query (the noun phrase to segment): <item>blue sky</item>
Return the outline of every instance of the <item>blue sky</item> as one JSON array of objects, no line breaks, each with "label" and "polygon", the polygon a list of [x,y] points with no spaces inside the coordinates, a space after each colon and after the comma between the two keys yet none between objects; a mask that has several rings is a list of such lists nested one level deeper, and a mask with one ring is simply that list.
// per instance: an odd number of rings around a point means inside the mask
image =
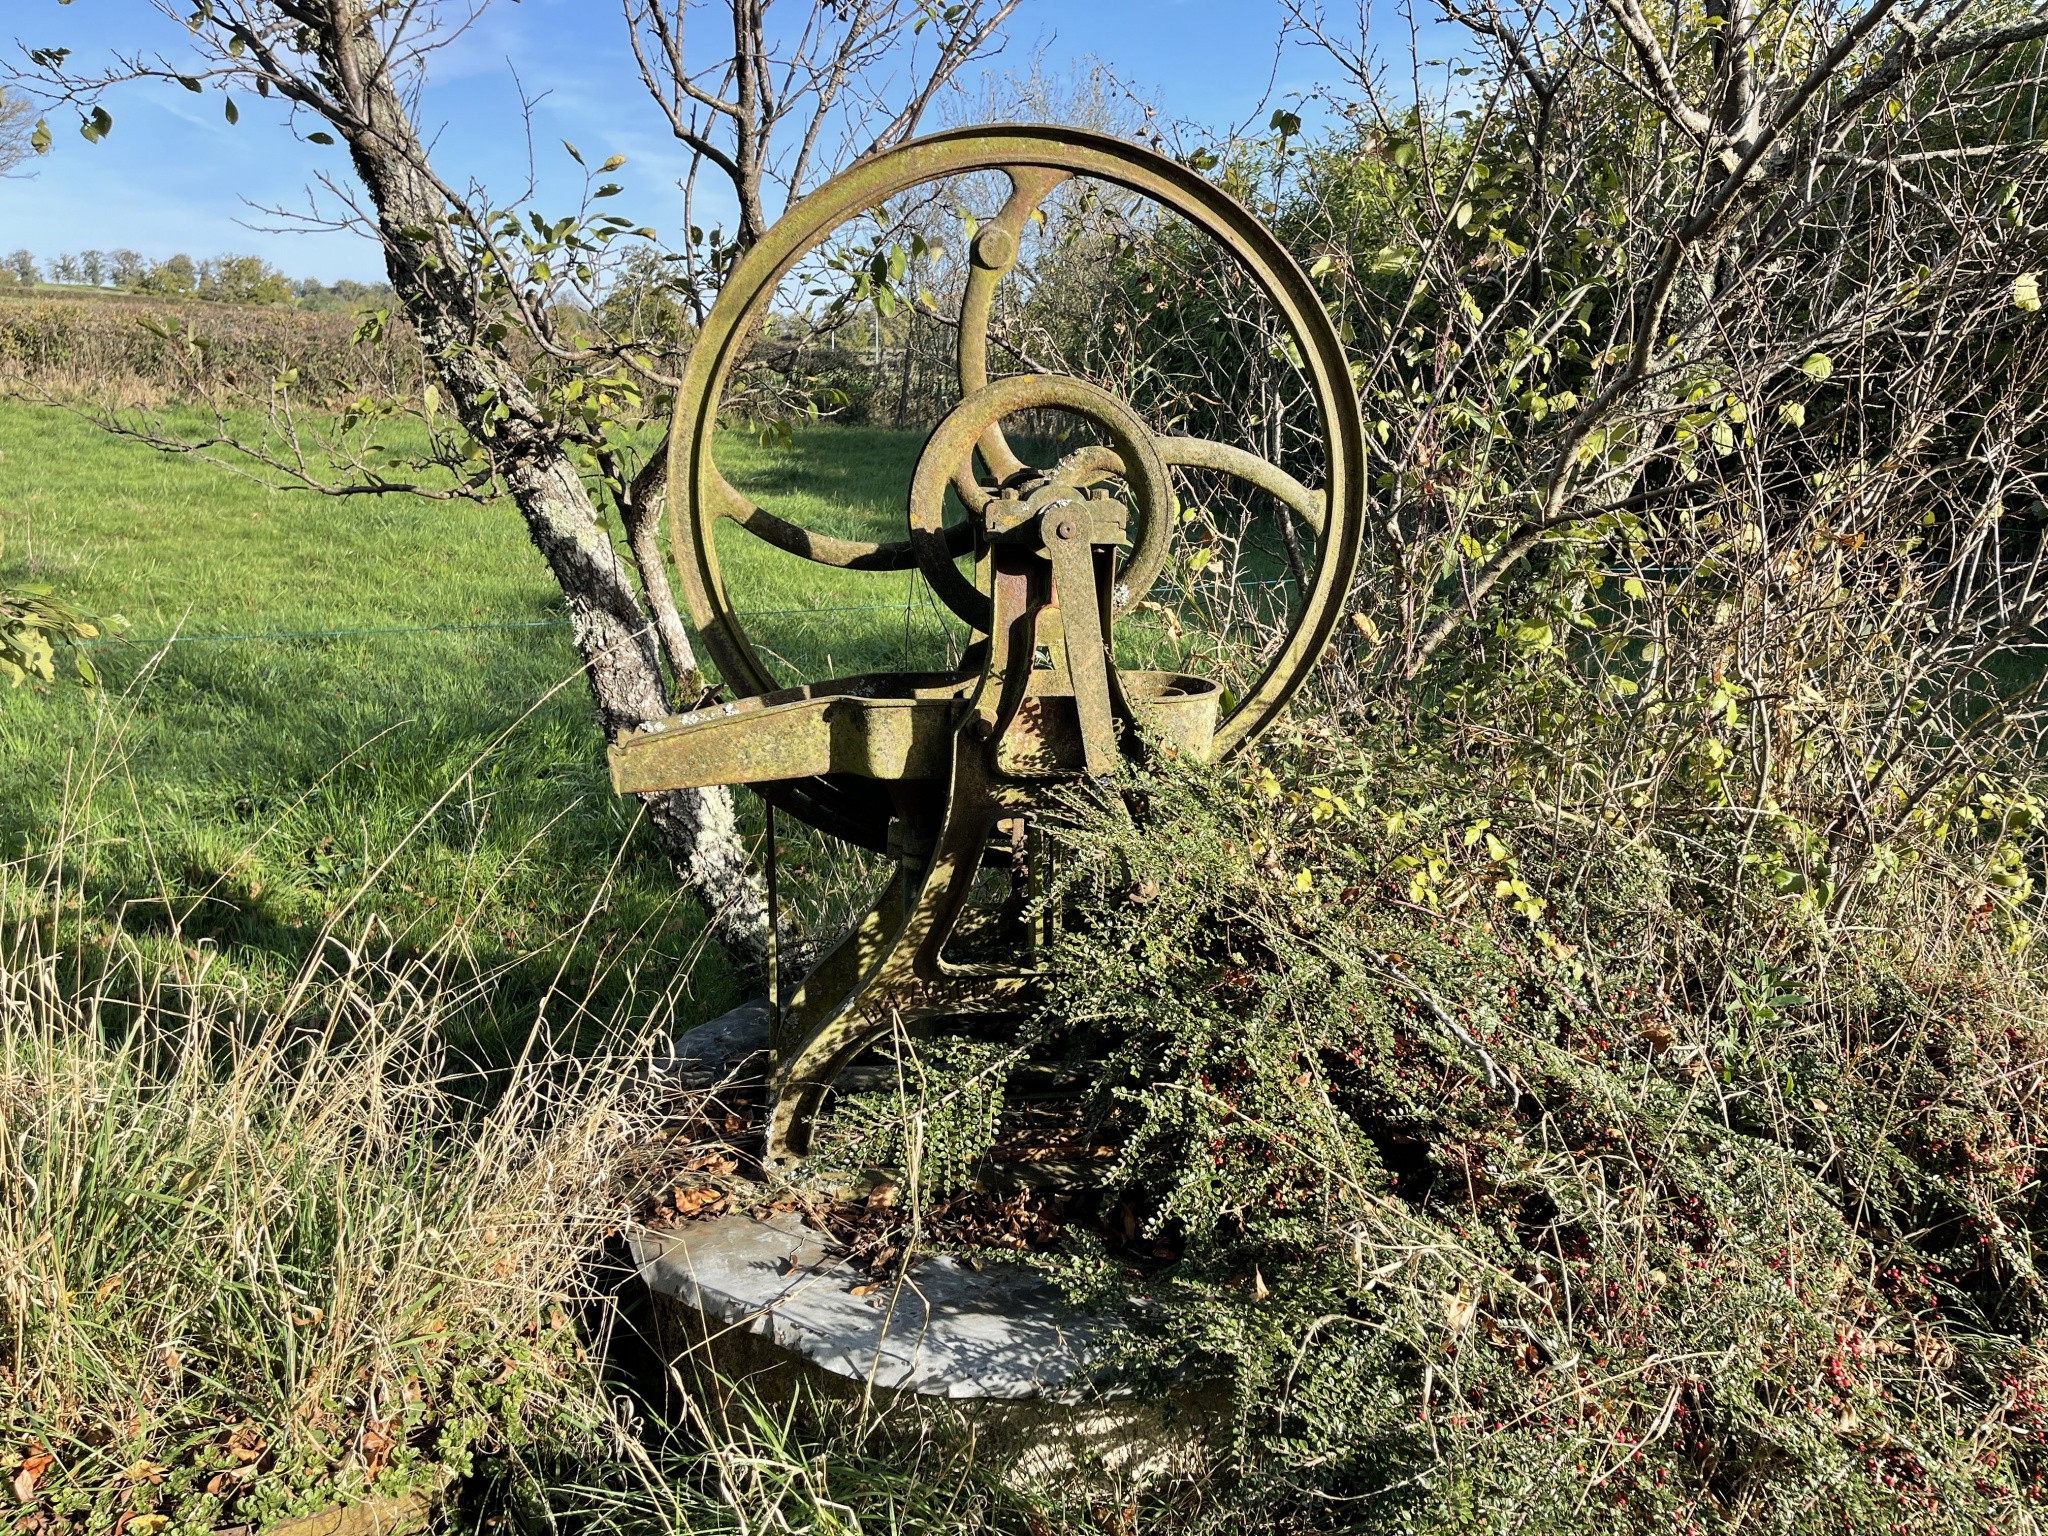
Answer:
[{"label": "blue sky", "polygon": [[[382,275],[373,248],[355,235],[250,228],[278,223],[244,203],[303,208],[315,173],[347,171],[341,151],[297,142],[265,102],[239,98],[240,124],[228,126],[219,96],[144,82],[109,97],[115,130],[98,146],[82,141],[70,114],[53,115],[54,151],[34,164],[34,178],[0,180],[0,253],[23,245],[39,254],[127,246],[151,258],[254,251],[295,276],[373,278]],[[476,181],[508,198],[524,188],[530,159],[518,109],[520,90],[543,97],[533,116],[533,157],[543,209],[567,210],[578,183],[559,141],[572,140],[592,163],[619,152],[629,156],[616,209],[659,226],[673,225],[681,203],[674,184],[683,159],[634,81],[615,0],[496,0],[477,26],[440,55],[422,120],[437,131],[435,165],[450,182]],[[1039,49],[1052,70],[1084,55],[1102,59],[1170,116],[1227,129],[1302,94],[1318,72],[1313,56],[1298,47],[1279,53],[1280,0],[1023,0],[995,70],[1023,69]],[[113,44],[177,48],[183,28],[167,23],[146,0],[0,0],[0,40],[27,46],[69,45],[80,61]]]}]

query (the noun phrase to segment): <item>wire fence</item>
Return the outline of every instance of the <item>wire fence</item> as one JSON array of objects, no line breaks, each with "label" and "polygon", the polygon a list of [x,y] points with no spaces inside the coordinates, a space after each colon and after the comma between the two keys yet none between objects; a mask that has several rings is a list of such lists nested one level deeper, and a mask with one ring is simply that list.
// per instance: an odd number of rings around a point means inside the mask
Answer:
[{"label": "wire fence", "polygon": [[[542,629],[567,629],[571,622],[567,615],[541,619],[496,621],[470,624],[374,626],[319,630],[175,633],[150,637],[128,635],[104,636],[75,643],[86,646],[130,646],[152,648],[181,644],[325,639],[416,634],[453,634]],[[743,610],[741,617],[762,617],[871,612],[903,613],[902,603]]]},{"label": "wire fence", "polygon": [[[545,629],[567,629],[572,622],[566,614],[542,619],[490,621],[481,623],[374,626],[329,629],[241,632],[178,632],[150,637],[128,635],[104,636],[74,643],[85,647],[122,646],[156,649],[172,645],[350,638],[376,636],[475,633]],[[913,606],[900,601],[887,603],[746,609],[737,611],[741,618],[803,617],[832,614],[881,613],[904,615],[913,611]],[[1243,589],[1291,586],[1289,578],[1246,578],[1235,584]],[[1181,587],[1160,587],[1160,596],[1181,594]]]}]

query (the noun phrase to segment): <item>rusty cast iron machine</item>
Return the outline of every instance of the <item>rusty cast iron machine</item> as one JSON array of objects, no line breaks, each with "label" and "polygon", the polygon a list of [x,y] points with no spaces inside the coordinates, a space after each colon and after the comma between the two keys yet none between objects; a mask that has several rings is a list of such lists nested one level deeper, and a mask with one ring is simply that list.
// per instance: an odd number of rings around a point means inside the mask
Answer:
[{"label": "rusty cast iron machine", "polygon": [[[1250,212],[1187,167],[1119,140],[1066,128],[993,126],[934,134],[862,162],[802,200],[734,268],[690,356],[675,405],[668,475],[672,547],[686,608],[721,676],[728,700],[650,724],[611,749],[613,781],[620,793],[747,783],[782,812],[894,859],[894,873],[866,916],[792,988],[773,987],[768,1162],[791,1166],[808,1156],[814,1123],[839,1073],[895,1029],[1021,1009],[1030,1004],[1045,920],[977,920],[969,897],[984,865],[1031,866],[1034,822],[1059,786],[1108,775],[1146,740],[1211,761],[1242,751],[1283,709],[1327,647],[1355,566],[1363,514],[1363,438],[1347,357],[1308,277]],[[713,460],[714,432],[727,380],[759,332],[777,287],[838,228],[919,187],[974,173],[1000,173],[1010,185],[1000,212],[973,234],[958,329],[959,401],[926,441],[908,489],[905,537],[864,543],[805,530],[752,503],[723,477]],[[996,287],[1016,265],[1028,224],[1069,178],[1094,178],[1151,199],[1221,245],[1290,331],[1301,384],[1319,416],[1324,485],[1315,491],[1267,459],[1217,441],[1157,435],[1124,400],[1081,378],[1047,372],[989,378],[988,323]],[[1268,494],[1308,533],[1291,626],[1257,678],[1229,703],[1214,680],[1116,665],[1112,633],[1159,581],[1177,519],[1174,468],[1217,470]],[[779,683],[749,639],[721,576],[713,534],[724,519],[791,556],[853,571],[917,571],[971,634],[955,672],[879,673],[794,686]],[[1103,439],[1042,468],[1018,457],[1003,424],[1026,411],[1079,417]],[[944,523],[949,488],[968,517]]]}]

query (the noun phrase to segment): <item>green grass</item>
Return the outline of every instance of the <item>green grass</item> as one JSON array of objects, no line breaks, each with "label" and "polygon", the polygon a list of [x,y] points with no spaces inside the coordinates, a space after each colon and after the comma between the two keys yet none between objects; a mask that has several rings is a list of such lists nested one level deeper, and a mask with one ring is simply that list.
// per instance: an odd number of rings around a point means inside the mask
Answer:
[{"label": "green grass", "polygon": [[[217,467],[115,440],[68,412],[0,401],[0,581],[47,581],[73,601],[130,620],[127,639],[94,649],[107,691],[17,689],[0,698],[0,840],[16,855],[49,845],[61,806],[86,804],[120,835],[77,874],[87,904],[191,944],[207,939],[256,972],[288,972],[341,902],[388,856],[391,862],[354,910],[423,947],[460,915],[478,973],[500,974],[491,1009],[514,1021],[549,987],[638,986],[682,1024],[731,1004],[741,983],[715,956],[693,968],[702,926],[647,837],[632,834],[636,805],[613,797],[557,592],[510,507],[279,493]],[[726,558],[737,601],[762,612],[753,631],[763,649],[808,677],[943,654],[938,622],[907,576],[842,573],[789,560],[744,537]],[[735,435],[722,453],[736,479],[792,516],[843,532],[900,526],[899,498],[919,442],[912,434],[823,429],[778,450]],[[428,634],[429,626],[498,626]],[[602,920],[585,922],[602,889]]]},{"label": "green grass", "polygon": [[[602,749],[554,588],[511,508],[279,494],[217,468],[110,439],[71,414],[0,400],[0,584],[46,581],[76,603],[130,620],[129,639],[94,649],[108,686],[0,691],[0,1121],[0,1308],[9,1480],[45,1445],[58,1456],[33,1491],[41,1509],[98,1529],[126,1515],[195,1530],[416,1488],[517,1455],[629,1477],[567,1497],[625,1528],[745,1530],[720,1500],[727,1480],[775,1509],[825,1510],[819,1445],[768,1445],[745,1426],[667,1448],[643,1476],[609,1450],[610,1387],[591,1372],[568,1318],[595,1298],[583,1265],[658,1170],[662,1113],[634,1068],[661,1033],[731,1004],[741,984],[603,772]],[[759,641],[804,673],[907,664],[906,642],[944,643],[910,576],[845,576],[740,544],[728,564]],[[842,532],[892,532],[915,435],[821,430],[778,450],[735,436],[723,456],[736,479],[800,521]],[[834,1493],[905,1529],[1023,1528],[970,1465],[835,1454]],[[477,1066],[508,1085],[483,1115],[471,1096]],[[366,1422],[396,1445],[365,1458],[352,1438]],[[261,1464],[235,1460],[235,1435],[268,1451]]]},{"label": "green grass", "polygon": [[[484,1012],[517,1037],[541,1000],[595,986],[608,1010],[627,987],[682,1026],[734,1004],[751,980],[734,974],[635,818],[638,804],[613,797],[558,593],[510,506],[280,492],[219,466],[116,439],[68,411],[0,400],[0,582],[45,581],[71,602],[130,621],[125,638],[93,648],[106,691],[16,689],[0,698],[0,851],[14,856],[48,846],[62,806],[89,807],[108,833],[73,878],[84,905],[171,944],[211,943],[257,977],[289,974],[328,924],[375,921],[416,953],[458,926]],[[797,561],[724,524],[718,552],[755,648],[783,681],[950,664],[965,636],[914,573],[850,573]],[[736,430],[720,441],[719,461],[740,487],[794,523],[843,536],[901,537],[904,494],[922,441],[918,433],[820,427],[779,443]],[[1124,664],[1176,666],[1186,658],[1149,614],[1118,627]],[[831,870],[832,851],[797,846],[785,867],[801,907],[807,872]],[[172,414],[171,429],[205,436],[212,421]]]}]

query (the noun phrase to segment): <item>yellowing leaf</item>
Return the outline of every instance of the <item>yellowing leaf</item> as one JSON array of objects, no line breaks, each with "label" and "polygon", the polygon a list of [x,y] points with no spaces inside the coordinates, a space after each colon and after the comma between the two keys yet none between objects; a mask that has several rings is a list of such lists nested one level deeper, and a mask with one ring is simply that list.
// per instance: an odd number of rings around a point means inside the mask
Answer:
[{"label": "yellowing leaf", "polygon": [[1478,1309],[1478,1297],[1461,1284],[1456,1291],[1443,1293],[1440,1298],[1446,1325],[1454,1331],[1462,1331],[1472,1324]]},{"label": "yellowing leaf", "polygon": [[1800,371],[1816,381],[1824,381],[1831,377],[1834,370],[1831,358],[1826,353],[1816,352],[1807,357],[1800,365]]},{"label": "yellowing leaf", "polygon": [[1298,892],[1308,892],[1313,888],[1314,882],[1311,872],[1305,869],[1297,873],[1294,882],[1294,889]]},{"label": "yellowing leaf", "polygon": [[2016,277],[2012,286],[2012,301],[2015,307],[2027,312],[2038,312],[2042,307],[2038,274],[2034,272],[2025,272]]}]

